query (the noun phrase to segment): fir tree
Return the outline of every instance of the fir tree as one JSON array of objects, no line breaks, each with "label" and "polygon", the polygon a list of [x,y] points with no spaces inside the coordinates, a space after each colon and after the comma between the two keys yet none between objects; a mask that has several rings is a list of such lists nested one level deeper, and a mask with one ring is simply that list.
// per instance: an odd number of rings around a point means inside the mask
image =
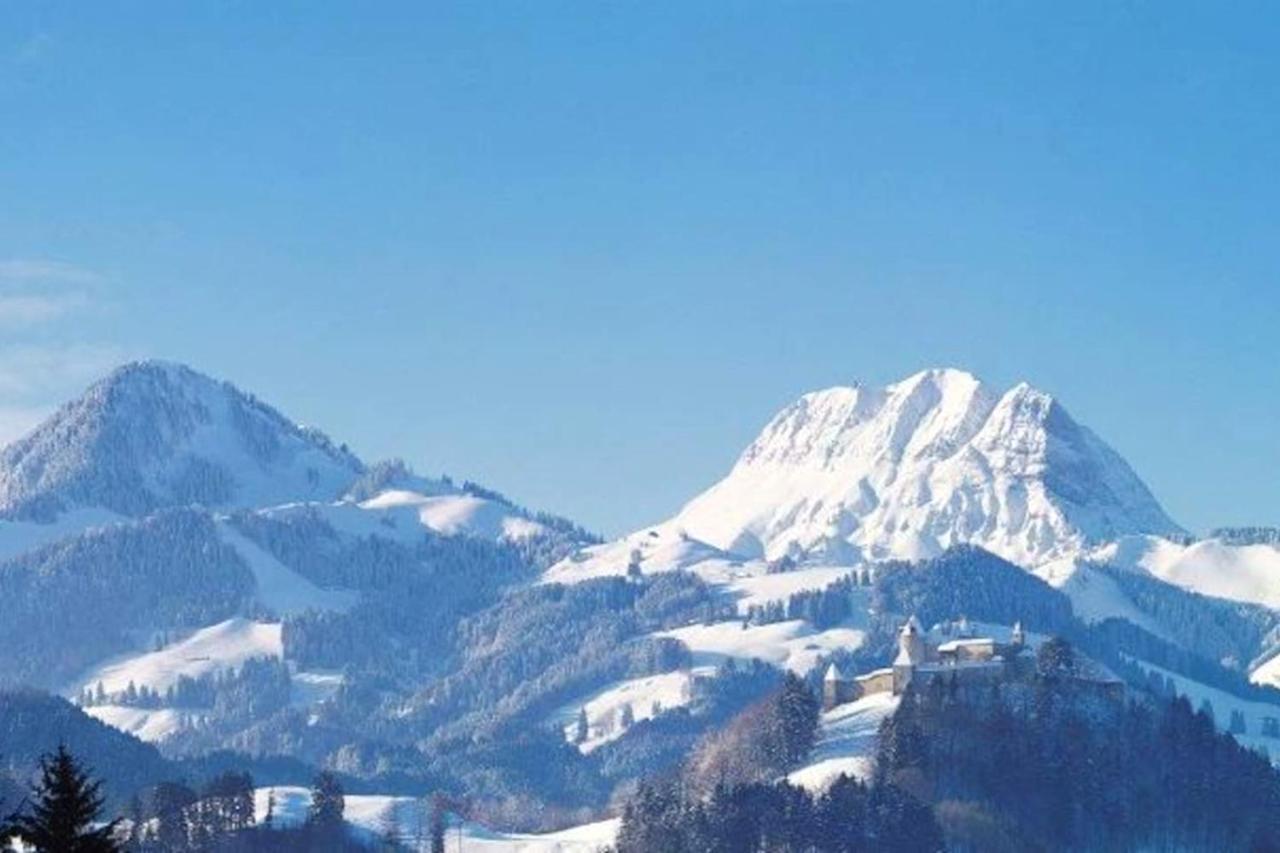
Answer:
[{"label": "fir tree", "polygon": [[108,853],[119,849],[113,839],[116,822],[95,827],[103,805],[103,798],[100,792],[101,782],[91,778],[64,746],[60,745],[55,753],[41,758],[41,778],[33,790],[34,805],[30,813],[17,817],[14,829],[23,842],[41,853]]},{"label": "fir tree", "polygon": [[340,783],[333,773],[323,770],[315,778],[312,788],[312,798],[308,813],[307,822],[309,827],[325,832],[340,830],[343,821],[344,807],[344,793]]},{"label": "fir tree", "polygon": [[431,853],[444,853],[445,849],[446,814],[445,802],[443,797],[438,793],[432,796],[430,822],[430,847]]}]

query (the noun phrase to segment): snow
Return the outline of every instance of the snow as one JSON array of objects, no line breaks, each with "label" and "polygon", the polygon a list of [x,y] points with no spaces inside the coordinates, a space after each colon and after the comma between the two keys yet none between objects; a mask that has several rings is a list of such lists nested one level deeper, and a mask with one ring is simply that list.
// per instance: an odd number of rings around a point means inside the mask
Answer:
[{"label": "snow", "polygon": [[1248,749],[1263,750],[1280,758],[1280,739],[1261,736],[1263,717],[1280,718],[1280,705],[1242,699],[1224,691],[1202,684],[1139,659],[1133,661],[1147,671],[1153,671],[1172,680],[1178,694],[1188,698],[1194,710],[1198,710],[1202,702],[1207,699],[1213,710],[1216,727],[1221,731],[1228,731],[1232,712],[1239,709],[1245,720],[1246,730],[1244,734],[1234,735],[1235,739]]},{"label": "snow", "polygon": [[293,674],[291,681],[291,702],[296,706],[309,706],[328,699],[343,685],[344,679],[341,673],[312,671],[298,671]]},{"label": "snow", "polygon": [[44,501],[91,509],[94,501],[127,506],[130,514],[164,506],[184,506],[196,501],[219,507],[267,506],[294,500],[329,499],[341,494],[362,470],[360,461],[313,431],[300,427],[237,389],[178,364],[150,361],[122,366],[0,454],[0,507],[20,507]]},{"label": "snow", "polygon": [[120,523],[128,519],[101,508],[81,508],[68,511],[49,523],[25,521],[0,520],[0,559],[5,559],[66,537],[75,535],[91,529]]},{"label": "snow", "polygon": [[[853,573],[854,568],[846,566],[813,566],[780,573],[757,575],[746,575],[733,578],[724,587],[736,597],[739,613],[745,613],[753,606],[762,606],[775,601],[786,602],[792,595],[806,591],[823,589]],[[854,595],[861,591],[855,588]]]},{"label": "snow", "polygon": [[439,494],[389,488],[364,501],[343,500],[334,502],[292,503],[263,509],[258,512],[270,517],[283,518],[302,513],[314,514],[341,534],[357,538],[373,536],[413,545],[428,531],[444,535],[463,535],[497,541],[516,541],[546,532],[546,526],[530,519],[506,504],[457,491]]},{"label": "snow", "polygon": [[332,590],[322,589],[284,565],[280,561],[236,530],[228,523],[223,521],[217,526],[223,541],[235,548],[253,572],[256,583],[256,597],[260,603],[280,616],[304,611],[308,609],[329,610],[346,610],[357,602],[358,594],[349,590]]},{"label": "snow", "polygon": [[1090,558],[1122,568],[1144,571],[1162,580],[1205,595],[1280,608],[1280,547],[1269,544],[1233,546],[1216,539],[1201,540],[1188,545],[1153,536],[1135,536],[1124,538],[1096,550]]},{"label": "snow", "polygon": [[746,557],[779,558],[791,552],[847,564],[897,557],[912,559],[932,556],[954,543],[971,542],[1027,567],[1081,553],[1085,548],[1127,533],[1180,533],[1127,464],[1091,432],[1075,423],[1054,399],[1022,383],[1001,395],[962,370],[931,370],[881,389],[839,387],[809,394],[779,413],[742,455],[727,477],[688,503],[668,525],[708,545]]},{"label": "snow", "polygon": [[147,709],[115,705],[102,705],[84,708],[85,713],[113,727],[133,735],[144,741],[153,742],[163,741],[183,728],[185,720],[200,720],[203,716],[203,712],[172,708]]},{"label": "snow", "polygon": [[[592,853],[614,843],[620,821],[611,819],[544,834],[502,833],[471,823],[450,826],[446,836],[446,850],[492,853]],[[413,843],[422,840],[423,850],[429,835],[429,809],[423,799],[401,796],[377,795],[345,795],[344,800],[344,817],[356,835],[367,838],[384,835],[392,826],[402,841]],[[279,827],[301,825],[305,820],[311,797],[309,789],[295,786],[274,786],[255,790],[255,820],[262,824],[271,802],[272,824]]]},{"label": "snow", "polygon": [[873,770],[876,742],[881,722],[893,714],[899,704],[899,698],[888,692],[871,695],[850,703],[835,707],[821,714],[815,747],[807,765],[789,774],[787,780],[814,793],[823,791],[842,774],[864,781],[869,778]]},{"label": "snow", "polygon": [[280,624],[256,622],[236,617],[199,630],[183,640],[172,643],[162,650],[139,654],[118,656],[93,668],[66,691],[68,695],[77,695],[84,686],[94,690],[100,681],[108,694],[125,690],[131,682],[138,687],[145,685],[162,693],[182,676],[196,678],[215,672],[238,667],[251,658],[260,657],[280,658],[283,653]]},{"label": "snow", "polygon": [[744,626],[737,620],[709,625],[698,624],[661,632],[654,635],[670,637],[685,643],[692,653],[695,668],[717,666],[729,658],[746,661],[754,658],[792,671],[802,676],[813,669],[823,657],[838,649],[853,650],[864,642],[866,632],[857,628],[842,626],[820,631],[804,620],[791,620],[763,625]]},{"label": "snow", "polygon": [[[133,735],[144,741],[159,743],[180,731],[188,723],[201,721],[206,715],[208,709],[172,707],[145,708],[117,705],[95,705],[82,709],[89,715],[109,725]],[[341,685],[343,680],[340,674],[309,672],[298,672],[292,676],[292,703],[296,706],[307,707],[331,697]]]},{"label": "snow", "polygon": [[630,703],[635,723],[655,716],[653,706],[657,701],[663,710],[683,706],[689,702],[691,693],[691,672],[677,671],[623,681],[609,686],[591,695],[565,705],[551,715],[551,721],[563,728],[566,739],[572,742],[576,734],[579,711],[586,709],[589,737],[577,747],[584,753],[588,753],[626,733],[621,723],[623,707]]},{"label": "snow", "polygon": [[1250,672],[1250,681],[1257,684],[1267,685],[1280,688],[1280,649],[1273,649],[1271,656],[1260,663]]},{"label": "snow", "polygon": [[610,847],[615,843],[620,826],[620,819],[613,818],[544,834],[501,833],[490,831],[469,823],[462,827],[461,837],[452,829],[447,836],[445,848],[448,853],[528,853],[597,853]]},{"label": "snow", "polygon": [[549,568],[541,580],[547,583],[575,583],[598,577],[625,575],[633,555],[639,556],[641,572],[648,574],[679,570],[694,571],[707,580],[723,581],[737,574],[762,574],[766,569],[765,565],[757,561],[753,567],[745,568],[741,559],[688,536],[680,529],[668,524],[644,529],[621,539],[583,549]]},{"label": "snow", "polygon": [[382,510],[400,507],[408,507],[415,511],[422,526],[445,535],[463,534],[487,539],[515,541],[545,532],[544,526],[513,511],[511,507],[498,502],[468,494],[428,495],[401,489],[389,489],[358,505],[365,510]]},{"label": "snow", "polygon": [[1075,615],[1083,621],[1092,624],[1111,618],[1124,619],[1158,637],[1167,638],[1167,634],[1154,620],[1137,608],[1116,582],[1106,574],[1092,567],[1088,562],[1074,558],[1068,558],[1043,565],[1033,572],[1039,577],[1068,596]]}]

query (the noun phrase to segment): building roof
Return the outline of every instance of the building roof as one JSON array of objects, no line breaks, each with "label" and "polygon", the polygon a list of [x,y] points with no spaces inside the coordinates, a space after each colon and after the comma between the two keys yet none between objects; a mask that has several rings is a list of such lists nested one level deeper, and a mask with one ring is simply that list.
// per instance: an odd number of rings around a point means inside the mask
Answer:
[{"label": "building roof", "polygon": [[833,681],[841,681],[846,680],[838,668],[835,663],[831,663],[827,669],[824,677],[824,681],[832,682]]},{"label": "building roof", "polygon": [[975,647],[994,646],[997,642],[991,638],[965,638],[953,640],[940,644],[937,648],[939,652],[952,651],[956,650],[961,647]]}]

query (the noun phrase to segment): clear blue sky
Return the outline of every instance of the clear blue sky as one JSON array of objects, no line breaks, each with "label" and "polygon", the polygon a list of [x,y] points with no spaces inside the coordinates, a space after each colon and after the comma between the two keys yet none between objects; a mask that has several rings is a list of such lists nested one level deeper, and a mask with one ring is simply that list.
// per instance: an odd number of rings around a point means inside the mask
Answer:
[{"label": "clear blue sky", "polygon": [[69,3],[0,1],[0,433],[11,435],[120,358],[173,358],[237,383],[373,458],[400,454],[421,470],[473,478],[612,534],[663,517],[720,475],[773,411],[804,391],[856,379],[884,383],[929,365],[958,365],[1004,385],[1024,378],[1054,393],[1125,455],[1184,526],[1280,522],[1280,288],[1280,17],[1273,4],[723,2],[603,3]]}]

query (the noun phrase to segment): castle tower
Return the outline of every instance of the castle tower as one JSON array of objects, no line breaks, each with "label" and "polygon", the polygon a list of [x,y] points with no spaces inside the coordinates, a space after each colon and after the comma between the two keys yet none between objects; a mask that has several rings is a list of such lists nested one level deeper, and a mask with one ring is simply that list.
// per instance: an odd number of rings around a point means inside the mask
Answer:
[{"label": "castle tower", "polygon": [[901,694],[910,684],[916,666],[926,661],[926,650],[922,629],[914,614],[900,629],[898,639],[898,653],[892,665],[893,670],[894,694]]},{"label": "castle tower", "polygon": [[823,709],[828,710],[847,701],[846,696],[847,689],[846,680],[836,665],[832,663],[828,667],[823,680]]},{"label": "castle tower", "polygon": [[1012,629],[1011,636],[1011,644],[1014,646],[1023,646],[1025,643],[1025,635],[1024,630],[1020,621],[1016,621]]}]

